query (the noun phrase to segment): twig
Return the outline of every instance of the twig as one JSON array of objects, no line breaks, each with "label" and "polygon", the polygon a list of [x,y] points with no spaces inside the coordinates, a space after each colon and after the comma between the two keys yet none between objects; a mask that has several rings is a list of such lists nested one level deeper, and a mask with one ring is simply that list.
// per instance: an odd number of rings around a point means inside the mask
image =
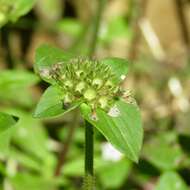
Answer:
[{"label": "twig", "polygon": [[132,21],[131,21],[133,29],[133,33],[134,33],[133,37],[131,41],[131,45],[129,49],[128,58],[133,61],[137,58],[138,52],[138,47],[141,36],[141,32],[139,26],[139,22],[145,15],[148,2],[148,0],[131,0],[131,9],[135,9],[137,11],[135,15],[134,13],[134,18],[133,16],[131,17]]},{"label": "twig", "polygon": [[14,67],[13,62],[11,50],[9,39],[10,35],[10,28],[6,26],[4,26],[5,27],[2,27],[1,31],[2,45],[3,49],[4,47],[5,58],[6,64],[7,62],[7,66],[10,70],[11,69]]},{"label": "twig", "polygon": [[178,18],[178,19],[180,26],[183,40],[185,45],[186,45],[187,51],[188,53],[190,49],[190,37],[189,35],[187,23],[185,18],[185,14],[183,10],[183,2],[180,0],[175,0],[176,10]]}]

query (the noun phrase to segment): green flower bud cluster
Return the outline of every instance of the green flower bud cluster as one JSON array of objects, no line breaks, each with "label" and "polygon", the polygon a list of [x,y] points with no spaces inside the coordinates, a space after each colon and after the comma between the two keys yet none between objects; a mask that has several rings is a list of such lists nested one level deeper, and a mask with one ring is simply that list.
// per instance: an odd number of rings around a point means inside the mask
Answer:
[{"label": "green flower bud cluster", "polygon": [[66,63],[60,63],[54,64],[50,71],[50,76],[54,79],[56,83],[63,91],[64,96],[63,103],[66,105],[78,100],[86,103],[91,106],[92,109],[99,107],[105,110],[109,110],[112,105],[113,105],[114,99],[117,95],[119,91],[119,88],[114,82],[115,77],[111,70],[109,66],[105,65],[98,61],[86,59],[82,59],[73,59]]}]

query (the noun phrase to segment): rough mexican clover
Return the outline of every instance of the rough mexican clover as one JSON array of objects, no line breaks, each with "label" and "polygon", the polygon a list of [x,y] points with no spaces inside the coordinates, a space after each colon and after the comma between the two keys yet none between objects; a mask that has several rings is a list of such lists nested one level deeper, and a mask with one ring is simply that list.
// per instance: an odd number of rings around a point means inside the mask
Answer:
[{"label": "rough mexican clover", "polygon": [[94,60],[79,58],[69,60],[68,62],[60,62],[55,64],[48,70],[43,70],[41,74],[54,80],[55,84],[60,88],[64,95],[63,100],[63,106],[66,107],[75,102],[80,101],[90,106],[94,112],[98,107],[104,109],[110,115],[116,116],[119,114],[119,110],[114,106],[114,102],[121,93],[123,93],[118,85],[115,81],[116,77],[108,65],[102,64],[101,62]]}]

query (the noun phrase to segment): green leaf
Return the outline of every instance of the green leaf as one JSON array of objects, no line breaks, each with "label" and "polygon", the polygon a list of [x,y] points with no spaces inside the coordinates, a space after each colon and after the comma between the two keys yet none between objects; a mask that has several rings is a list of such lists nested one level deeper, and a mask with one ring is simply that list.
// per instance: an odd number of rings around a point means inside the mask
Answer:
[{"label": "green leaf", "polygon": [[60,32],[65,32],[63,33],[69,34],[74,37],[78,37],[81,34],[83,27],[79,21],[76,19],[66,18],[60,21],[59,22],[57,26],[57,27]]},{"label": "green leaf", "polygon": [[85,104],[81,104],[81,109],[83,117],[87,120],[99,130],[113,146],[123,153],[130,159],[136,162],[138,161],[139,153],[141,148],[143,136],[143,130],[141,124],[141,120],[139,108],[135,105],[126,103],[122,100],[120,100],[116,102],[116,106],[120,113],[117,117],[114,117],[110,116],[104,111],[98,108],[96,112],[98,120],[92,120],[91,115],[91,111],[89,107]]},{"label": "green leaf", "polygon": [[[22,70],[4,70],[0,71],[0,101],[6,102],[4,101],[11,102],[15,103],[20,105],[29,106],[33,105],[33,99],[32,92],[27,88],[35,84],[39,81],[39,77],[38,77],[34,74],[30,72]],[[14,98],[17,97],[19,98]]]},{"label": "green leaf", "polygon": [[15,0],[17,1],[11,0],[12,2],[13,4],[14,2],[14,11],[11,12],[10,16],[10,20],[12,21],[16,21],[19,17],[24,15],[30,11],[33,7],[36,1],[37,0]]},{"label": "green leaf", "polygon": [[47,70],[51,68],[51,66],[59,62],[62,62],[70,60],[73,56],[71,54],[65,53],[62,49],[56,48],[46,44],[44,44],[37,48],[36,52],[35,63],[34,68],[37,73],[41,76],[41,78],[47,82],[52,83],[55,81],[48,78],[49,77],[42,76],[41,72],[45,69],[47,69]]},{"label": "green leaf", "polygon": [[53,172],[56,161],[55,157],[54,159],[54,154],[50,151],[49,142],[51,141],[46,130],[42,124],[42,121],[34,119],[31,114],[17,108],[18,109],[8,109],[8,112],[12,114],[20,116],[19,117],[19,122],[15,125],[14,129],[15,129],[13,134],[12,137],[12,141],[16,147],[16,148],[12,147],[9,156],[15,160],[24,167],[34,170],[38,172],[44,172],[44,176],[51,176]]},{"label": "green leaf", "polygon": [[26,87],[36,84],[39,80],[39,78],[32,73],[30,72],[19,70],[2,70],[4,71],[0,71],[0,91],[4,89],[14,89]]},{"label": "green leaf", "polygon": [[41,176],[29,174],[19,172],[21,173],[17,173],[17,175],[10,178],[9,179],[14,189],[17,190],[50,190],[55,189],[58,182],[58,180],[56,179],[48,179]]},{"label": "green leaf", "polygon": [[[105,189],[119,189],[124,182],[127,177],[129,174],[131,167],[131,162],[128,161],[130,160],[123,159],[122,160],[115,162],[108,162],[102,167],[98,173],[99,178]],[[118,177],[115,177],[116,176]],[[111,179],[113,180],[110,180]]]},{"label": "green leaf", "polygon": [[42,124],[42,122],[33,118],[32,117],[31,113],[29,113],[16,109],[15,110],[11,110],[11,113],[14,113],[19,116],[20,119],[16,126],[16,129],[13,136],[13,141],[16,146],[21,148],[22,152],[26,151],[42,160],[48,157],[49,153],[48,146],[47,147],[48,141],[48,136],[47,132]]},{"label": "green leaf", "polygon": [[143,149],[143,153],[147,160],[148,160],[154,165],[160,169],[164,171],[166,170],[177,169],[181,163],[184,157],[184,155],[180,147],[176,142],[177,142],[177,134],[173,132],[169,131],[170,132],[165,132],[153,137],[153,138],[146,142]]},{"label": "green leaf", "polygon": [[13,147],[10,152],[9,157],[13,158],[16,161],[21,165],[28,168],[28,169],[32,169],[34,171],[40,172],[42,168],[41,165],[42,163],[38,161],[40,160],[36,159],[36,161],[30,154],[26,154],[25,152],[17,150],[17,149]]},{"label": "green leaf", "polygon": [[4,153],[2,154],[7,154],[9,150],[10,139],[12,134],[12,126],[16,124],[16,121],[19,119],[15,117],[13,117],[10,115],[0,112],[0,150],[1,154]]},{"label": "green leaf", "polygon": [[0,0],[0,27],[4,25],[6,22],[11,21],[15,22],[18,18],[24,15],[30,11],[33,7],[36,1],[37,0],[7,0]]},{"label": "green leaf", "polygon": [[62,90],[61,92],[56,86],[50,86],[44,93],[41,98],[37,106],[33,116],[37,118],[41,118],[57,116],[61,114],[63,114],[72,110],[76,108],[76,107],[81,103],[77,102],[69,107],[68,109],[64,109],[63,106],[63,101],[62,101],[64,94],[62,94]]},{"label": "green leaf", "polygon": [[160,178],[155,189],[156,190],[188,190],[188,187],[187,186],[181,177],[175,172],[167,172],[163,174]]},{"label": "green leaf", "polygon": [[112,43],[113,40],[116,39],[125,39],[128,38],[129,40],[132,35],[132,33],[128,24],[126,21],[126,18],[123,16],[118,16],[113,18],[108,22],[107,27],[106,29],[105,27],[105,31],[100,37],[103,42]]},{"label": "green leaf", "polygon": [[122,79],[128,72],[128,66],[129,62],[125,59],[119,58],[114,57],[116,58],[106,58],[100,61],[102,62],[102,63],[107,65],[110,66],[110,67],[117,78],[116,81],[118,83],[122,81],[124,79]]},{"label": "green leaf", "polygon": [[0,134],[9,129],[9,128],[15,124],[16,124],[16,120],[17,122],[18,118],[12,116],[5,113],[0,112]]}]

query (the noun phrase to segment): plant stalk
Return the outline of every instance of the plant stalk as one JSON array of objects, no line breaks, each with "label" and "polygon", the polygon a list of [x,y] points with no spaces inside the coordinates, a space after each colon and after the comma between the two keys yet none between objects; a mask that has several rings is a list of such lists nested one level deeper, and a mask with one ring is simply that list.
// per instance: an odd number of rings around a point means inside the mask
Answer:
[{"label": "plant stalk", "polygon": [[94,149],[93,132],[93,126],[87,121],[85,121],[85,171],[84,186],[84,190],[93,190],[94,188],[95,183],[94,180],[94,167],[93,169],[94,163],[93,159],[94,153]]},{"label": "plant stalk", "polygon": [[[94,160],[93,162],[94,154],[94,147],[93,130],[93,126],[87,121],[85,121],[85,169],[84,186],[84,190],[93,190],[95,186],[94,171]],[[91,57],[92,57],[94,53],[96,48],[98,35],[103,11],[106,1],[107,0],[98,0],[98,5],[96,14],[94,18],[92,35],[89,48],[88,56]]]},{"label": "plant stalk", "polygon": [[97,39],[99,31],[100,25],[101,20],[104,7],[106,3],[106,0],[100,0],[96,1],[98,2],[97,12],[94,18],[93,27],[92,35],[89,47],[89,51],[88,53],[89,57],[92,57],[95,51],[97,43]]}]

